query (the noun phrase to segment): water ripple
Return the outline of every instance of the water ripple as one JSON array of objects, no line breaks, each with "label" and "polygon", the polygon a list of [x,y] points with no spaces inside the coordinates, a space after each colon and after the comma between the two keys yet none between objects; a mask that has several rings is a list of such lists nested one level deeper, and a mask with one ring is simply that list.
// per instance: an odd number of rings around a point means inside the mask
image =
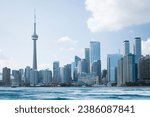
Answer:
[{"label": "water ripple", "polygon": [[86,100],[84,99],[91,100],[102,100],[106,99],[111,100],[109,99],[118,100],[138,100],[142,99],[149,100],[150,98],[150,87],[109,87],[68,87],[52,87],[54,88],[48,87],[31,87],[28,88],[26,87],[13,88],[7,87],[0,87],[0,99],[3,100]]}]

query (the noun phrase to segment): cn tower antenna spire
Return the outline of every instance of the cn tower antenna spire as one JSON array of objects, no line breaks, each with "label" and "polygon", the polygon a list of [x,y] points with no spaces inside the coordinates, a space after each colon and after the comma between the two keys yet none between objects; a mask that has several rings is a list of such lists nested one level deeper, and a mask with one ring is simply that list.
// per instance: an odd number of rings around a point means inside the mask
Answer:
[{"label": "cn tower antenna spire", "polygon": [[36,23],[36,9],[34,9],[34,23]]},{"label": "cn tower antenna spire", "polygon": [[36,44],[36,40],[38,40],[38,35],[36,33],[36,12],[34,8],[34,31],[32,36],[33,44],[33,69],[36,70],[37,70],[37,53]]},{"label": "cn tower antenna spire", "polygon": [[34,9],[34,34],[36,34],[36,9]]}]

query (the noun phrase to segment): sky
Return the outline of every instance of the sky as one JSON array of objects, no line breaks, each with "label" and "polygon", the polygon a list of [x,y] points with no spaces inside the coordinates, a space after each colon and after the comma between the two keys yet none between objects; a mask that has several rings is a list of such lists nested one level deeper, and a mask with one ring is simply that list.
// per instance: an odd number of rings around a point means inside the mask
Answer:
[{"label": "sky", "polygon": [[106,62],[107,54],[111,54],[120,52],[123,53],[123,40],[130,40],[131,50],[132,53],[132,46],[133,48],[134,38],[139,35],[142,39],[142,51],[143,55],[150,54],[150,0],[0,0],[0,72],[3,67],[9,67],[13,69],[25,68],[27,65],[32,67],[33,53],[33,42],[31,36],[33,33],[33,21],[34,9],[36,9],[37,33],[39,37],[37,41],[37,49],[38,69],[45,69],[50,68],[52,71],[53,61],[60,61],[60,66],[70,63],[74,61],[74,56],[76,55],[84,59],[84,48],[90,47],[90,41],[92,40],[101,41],[101,53],[102,69],[106,68]]}]

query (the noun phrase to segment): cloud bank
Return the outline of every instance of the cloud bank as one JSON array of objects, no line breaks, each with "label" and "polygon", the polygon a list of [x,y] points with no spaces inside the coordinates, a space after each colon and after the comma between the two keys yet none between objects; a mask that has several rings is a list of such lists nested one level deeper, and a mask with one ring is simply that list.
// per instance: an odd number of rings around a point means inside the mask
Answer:
[{"label": "cloud bank", "polygon": [[150,0],[86,0],[85,5],[86,3],[86,9],[92,13],[92,15],[87,21],[88,28],[93,32],[108,31],[114,31],[119,30],[125,27],[133,25],[138,25],[148,23],[150,22]]}]

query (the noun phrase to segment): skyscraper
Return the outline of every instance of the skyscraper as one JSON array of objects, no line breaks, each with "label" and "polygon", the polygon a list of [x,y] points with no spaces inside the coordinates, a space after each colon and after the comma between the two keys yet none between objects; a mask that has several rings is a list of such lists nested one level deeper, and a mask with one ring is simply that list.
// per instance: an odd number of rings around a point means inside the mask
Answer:
[{"label": "skyscraper", "polygon": [[129,40],[126,40],[123,42],[124,46],[124,56],[129,54],[130,52],[130,45]]},{"label": "skyscraper", "polygon": [[30,72],[30,86],[36,86],[38,83],[38,71],[34,69],[31,69]]},{"label": "skyscraper", "polygon": [[90,44],[90,63],[91,63],[95,60],[100,60],[100,42],[96,41],[91,41]]},{"label": "skyscraper", "polygon": [[125,84],[131,82],[136,82],[137,78],[136,80],[135,67],[135,55],[130,53],[131,54],[129,54],[126,56],[124,56],[123,61],[123,84]]},{"label": "skyscraper", "polygon": [[119,61],[118,59],[117,72],[117,86],[121,86],[125,85],[125,81],[123,81],[123,59],[122,57]]},{"label": "skyscraper", "polygon": [[52,80],[52,72],[48,69],[44,70],[43,71],[43,84],[45,85],[49,85]]},{"label": "skyscraper", "polygon": [[60,73],[61,83],[71,83],[72,82],[71,75],[71,64],[69,64],[65,65],[65,66],[60,68]]},{"label": "skyscraper", "polygon": [[100,60],[100,42],[96,41],[90,41],[90,70],[92,73],[92,64],[95,60],[96,61]]},{"label": "skyscraper", "polygon": [[9,86],[11,83],[10,74],[10,70],[11,72],[10,68],[4,67],[6,68],[3,68],[2,74],[2,78],[5,85]]},{"label": "skyscraper", "polygon": [[29,86],[30,84],[30,73],[31,69],[28,65],[25,69],[24,80],[24,82],[25,86]]},{"label": "skyscraper", "polygon": [[90,49],[89,48],[85,48],[85,59],[87,62],[87,72],[90,73]]},{"label": "skyscraper", "polygon": [[76,55],[74,60],[76,64],[76,68],[78,64],[78,62],[79,60],[80,62],[81,58],[77,56]]},{"label": "skyscraper", "polygon": [[73,62],[71,65],[71,77],[74,82],[77,82],[78,77],[77,76],[77,71],[76,62]]},{"label": "skyscraper", "polygon": [[107,57],[107,68],[108,72],[107,70],[108,76],[108,82],[111,83],[117,83],[117,78],[116,69],[118,62],[119,59],[121,59],[121,55],[119,54],[108,54]]},{"label": "skyscraper", "polygon": [[141,38],[139,37],[135,37],[135,41],[134,50],[135,58],[135,62],[138,63],[138,62],[141,57]]},{"label": "skyscraper", "polygon": [[15,83],[19,86],[21,86],[21,82],[22,82],[21,78],[21,74],[19,70],[12,70],[12,75],[14,78]]},{"label": "skyscraper", "polygon": [[145,81],[143,82],[149,83],[150,81],[150,55],[148,55],[143,57],[139,60],[138,67],[138,79],[141,81]]},{"label": "skyscraper", "polygon": [[101,78],[101,60],[96,60],[94,61],[93,62],[91,66],[91,71],[93,75],[98,76],[100,82]]},{"label": "skyscraper", "polygon": [[82,60],[78,61],[78,74],[87,73],[88,72],[87,67],[87,63],[86,59],[80,59]]},{"label": "skyscraper", "polygon": [[37,67],[37,59],[36,46],[36,40],[38,39],[38,35],[36,33],[36,15],[34,13],[34,32],[32,36],[33,44],[33,69],[35,69],[36,71]]},{"label": "skyscraper", "polygon": [[57,83],[60,82],[60,78],[58,77],[60,77],[59,72],[60,68],[59,67],[59,61],[54,61],[53,64],[53,82]]}]

